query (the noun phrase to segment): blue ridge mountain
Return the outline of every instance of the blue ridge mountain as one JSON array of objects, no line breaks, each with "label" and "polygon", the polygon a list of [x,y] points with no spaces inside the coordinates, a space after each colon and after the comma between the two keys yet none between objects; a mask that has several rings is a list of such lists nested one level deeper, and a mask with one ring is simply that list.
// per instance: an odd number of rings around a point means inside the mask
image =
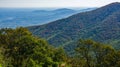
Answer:
[{"label": "blue ridge mountain", "polygon": [[91,11],[79,13],[71,16],[67,18],[62,19],[51,22],[47,24],[35,26],[28,27],[28,28],[33,34],[37,36],[42,37],[48,40],[49,43],[57,47],[59,46],[63,46],[64,48],[68,50],[72,49],[75,44],[76,44],[75,42],[79,39],[84,39],[88,38],[92,39],[96,41],[112,44],[116,44],[112,46],[116,47],[114,48],[118,48],[120,47],[119,42],[120,44],[120,4],[119,2],[115,2],[99,8]]}]

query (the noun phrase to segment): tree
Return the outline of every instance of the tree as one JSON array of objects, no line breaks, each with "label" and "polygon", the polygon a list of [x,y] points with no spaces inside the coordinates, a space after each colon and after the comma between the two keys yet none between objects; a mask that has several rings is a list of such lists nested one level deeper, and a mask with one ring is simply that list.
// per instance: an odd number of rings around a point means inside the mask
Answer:
[{"label": "tree", "polygon": [[56,48],[54,52],[54,55],[53,60],[57,62],[65,62],[67,58],[66,57],[67,55],[65,53],[63,48],[61,46],[60,48]]},{"label": "tree", "polygon": [[104,44],[90,40],[89,39],[87,40],[79,40],[78,43],[76,50],[75,48],[78,58],[80,59],[79,62],[81,61],[82,63],[82,61],[86,63],[83,63],[83,67],[119,67],[120,66],[119,62],[120,64],[120,51],[115,50],[114,48],[109,45]]},{"label": "tree", "polygon": [[92,45],[95,43],[91,40],[89,39],[87,40],[79,40],[78,43],[76,50],[77,53],[78,51],[78,55],[83,58],[84,58],[85,62],[86,60],[86,64],[87,66],[85,67],[92,67],[93,66],[92,61],[93,60],[92,57],[91,53],[92,55],[91,49],[92,51]]},{"label": "tree", "polygon": [[[95,58],[96,65],[95,66],[97,66],[97,67],[102,67],[105,66],[106,67],[107,66],[107,67],[112,65],[110,65],[110,60],[109,59],[112,59],[113,60],[113,56],[115,54],[115,50],[110,46],[109,45],[101,44],[101,43],[95,42],[92,48],[93,50],[92,51],[93,51],[95,57],[94,58]],[[109,57],[109,58],[108,57]],[[111,58],[110,58],[111,57]]]},{"label": "tree", "polygon": [[5,58],[5,61],[7,58],[7,60],[9,59],[12,66],[15,67],[21,67],[23,63],[23,61],[26,61],[27,62],[32,54],[33,54],[33,49],[35,46],[36,45],[40,44],[38,43],[39,41],[38,39],[32,36],[32,35],[27,29],[23,28],[19,28],[15,29],[2,29],[0,33],[0,37],[1,41],[0,39],[0,44],[3,44],[1,45],[4,50],[3,51],[4,53],[3,54]]},{"label": "tree", "polygon": [[56,49],[48,44],[44,39],[33,36],[26,28],[19,27],[21,28],[12,29],[8,28],[2,29],[0,31],[0,48],[3,48],[1,49],[0,50],[2,50],[1,54],[3,54],[0,56],[3,56],[3,60],[5,60],[5,65],[7,65],[3,67],[9,67],[7,66],[14,67],[47,67],[52,66],[56,63],[64,62],[66,55],[65,57],[65,53],[63,49]]}]

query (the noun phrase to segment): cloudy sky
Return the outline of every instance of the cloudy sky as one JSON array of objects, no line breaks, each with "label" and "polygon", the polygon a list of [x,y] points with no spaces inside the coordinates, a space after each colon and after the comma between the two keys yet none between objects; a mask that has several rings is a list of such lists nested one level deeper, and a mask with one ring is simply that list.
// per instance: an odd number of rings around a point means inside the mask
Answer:
[{"label": "cloudy sky", "polygon": [[98,7],[114,2],[120,2],[120,0],[0,0],[0,7]]}]

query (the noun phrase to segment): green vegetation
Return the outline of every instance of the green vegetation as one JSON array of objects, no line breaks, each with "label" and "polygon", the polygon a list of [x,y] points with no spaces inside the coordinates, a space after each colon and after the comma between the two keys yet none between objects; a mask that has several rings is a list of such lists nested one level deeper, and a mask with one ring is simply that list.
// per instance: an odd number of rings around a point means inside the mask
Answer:
[{"label": "green vegetation", "polygon": [[[60,67],[58,66],[63,67],[120,67],[120,50],[115,50],[112,46],[104,44],[97,42],[94,41],[89,39],[87,40],[78,40],[77,45],[77,46],[72,48],[75,50],[71,50],[75,53],[71,55],[66,55],[68,54],[64,51],[63,47],[60,47],[56,48],[50,45],[44,40],[41,38],[36,37],[31,34],[27,29],[20,27],[22,28],[11,29],[5,28],[7,29],[1,29],[0,32],[0,67]],[[74,45],[76,45],[75,42]]]},{"label": "green vegetation", "polygon": [[106,45],[98,42],[93,41],[89,39],[87,40],[80,40],[79,39],[78,44],[75,50],[76,54],[74,57],[73,55],[73,57],[70,63],[71,63],[72,67],[119,67],[120,65],[120,50],[116,50],[112,47],[110,45]]},{"label": "green vegetation", "polygon": [[[120,36],[120,3],[113,3],[105,6],[92,11],[85,12],[76,14],[67,18],[62,19],[54,21],[50,23],[42,25],[28,27],[29,30],[35,35],[39,37],[45,38],[48,42],[54,46],[56,46],[56,47],[61,45],[65,45],[64,49],[65,47],[66,49],[64,50],[68,50],[72,48],[70,47],[75,47],[71,44],[73,44],[78,40],[82,38],[82,39],[86,39],[90,38],[96,41],[102,42],[105,43],[110,44],[117,49],[119,49],[120,45],[119,46]],[[71,41],[73,42],[68,42]],[[60,34],[57,34],[58,33]]]},{"label": "green vegetation", "polygon": [[40,38],[38,38],[32,35],[27,29],[23,28],[11,29],[7,29],[8,28],[4,29],[1,29],[0,32],[0,63],[2,67],[51,67],[49,66],[53,67],[57,67],[57,65],[58,65],[65,62],[66,61],[65,58],[66,60],[66,55],[63,49],[61,48],[55,48],[51,46],[44,40]]}]

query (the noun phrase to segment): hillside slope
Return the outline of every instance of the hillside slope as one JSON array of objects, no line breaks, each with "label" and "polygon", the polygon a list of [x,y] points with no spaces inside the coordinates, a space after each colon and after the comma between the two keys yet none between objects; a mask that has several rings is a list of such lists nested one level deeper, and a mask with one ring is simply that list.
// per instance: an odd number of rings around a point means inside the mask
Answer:
[{"label": "hillside slope", "polygon": [[57,20],[53,22],[44,25],[36,26],[32,26],[27,28],[33,33],[33,34],[46,39],[50,42],[49,43],[55,46],[57,46],[62,45],[66,47],[66,46],[70,46],[70,44],[74,45],[72,43],[76,41],[81,38],[83,39],[85,38],[89,38],[93,39],[97,41],[110,43],[113,44],[111,43],[116,43],[116,45],[119,41],[117,40],[120,40],[120,3],[116,2],[115,2],[97,9],[92,11],[85,12],[76,14],[67,18],[61,19],[62,20]]}]

